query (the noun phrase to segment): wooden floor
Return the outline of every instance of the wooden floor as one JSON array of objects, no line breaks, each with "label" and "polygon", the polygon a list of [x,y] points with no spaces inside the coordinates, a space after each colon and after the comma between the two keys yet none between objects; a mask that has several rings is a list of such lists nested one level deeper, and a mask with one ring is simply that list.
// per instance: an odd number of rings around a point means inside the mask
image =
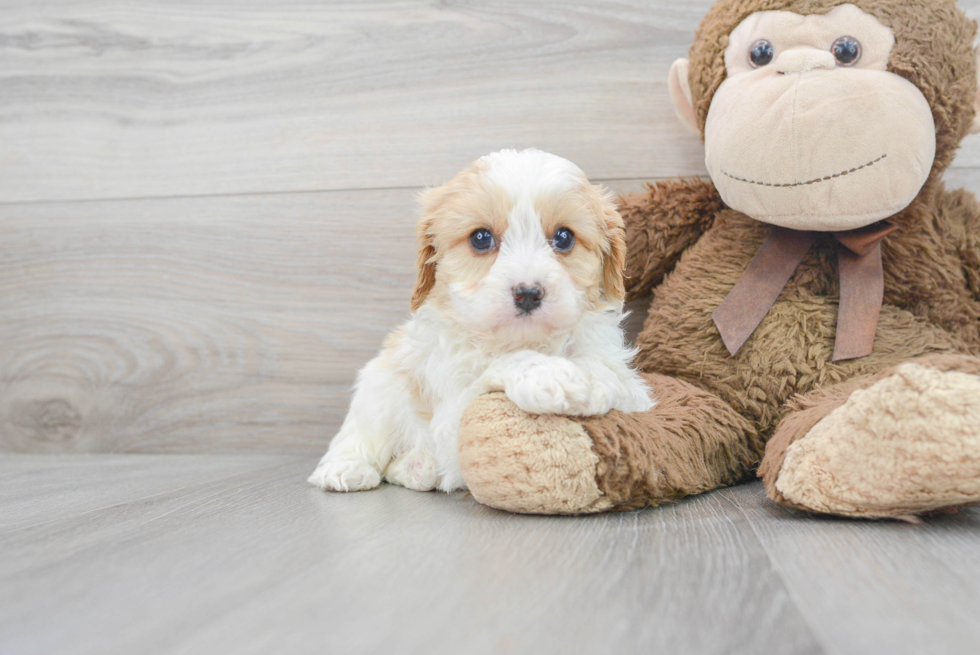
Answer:
[{"label": "wooden floor", "polygon": [[489,510],[462,494],[418,493],[395,487],[351,495],[325,494],[304,483],[313,457],[244,455],[7,455],[0,458],[0,654],[117,653],[490,653],[853,654],[976,654],[980,639],[980,510],[934,519],[923,525],[822,520],[792,515],[765,502],[759,484],[749,484],[648,511],[581,518],[522,517]]},{"label": "wooden floor", "polygon": [[[477,157],[503,147],[539,147],[573,159],[594,179],[625,193],[658,178],[704,174],[702,145],[680,127],[669,104],[665,77],[673,59],[683,56],[711,0],[430,1],[168,0],[0,0],[0,454],[0,655],[204,653],[747,653],[980,653],[980,510],[917,525],[823,520],[796,516],[766,503],[757,484],[721,491],[652,511],[574,519],[520,517],[491,511],[463,495],[420,494],[393,487],[354,496],[326,495],[304,482],[343,417],[354,372],[375,353],[386,333],[406,317],[413,276],[414,197],[422,186],[439,184]],[[980,191],[980,137],[967,139],[946,178],[948,186]],[[959,1],[970,16],[980,17],[980,0]]]}]

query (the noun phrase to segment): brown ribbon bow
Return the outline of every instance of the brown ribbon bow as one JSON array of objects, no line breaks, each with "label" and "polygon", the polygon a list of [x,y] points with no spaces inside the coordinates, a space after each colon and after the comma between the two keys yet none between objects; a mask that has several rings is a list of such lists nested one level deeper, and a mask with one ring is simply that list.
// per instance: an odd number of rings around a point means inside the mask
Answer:
[{"label": "brown ribbon bow", "polygon": [[[864,357],[872,352],[877,324],[883,300],[884,284],[880,241],[898,228],[885,220],[860,229],[833,234],[844,247],[839,251],[840,297],[835,348],[833,362]],[[763,320],[815,241],[819,233],[800,231],[774,226],[745,272],[712,317],[729,352],[734,356]]]}]

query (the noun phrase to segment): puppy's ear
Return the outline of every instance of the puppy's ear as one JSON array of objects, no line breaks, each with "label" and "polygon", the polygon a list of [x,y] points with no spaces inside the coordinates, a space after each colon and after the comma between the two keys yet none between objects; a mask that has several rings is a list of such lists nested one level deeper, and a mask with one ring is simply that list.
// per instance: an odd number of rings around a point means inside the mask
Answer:
[{"label": "puppy's ear", "polygon": [[603,187],[596,187],[599,195],[607,247],[603,251],[603,262],[602,285],[604,296],[609,300],[621,303],[625,300],[625,292],[624,271],[627,252],[625,234],[625,225],[611,193]]},{"label": "puppy's ear", "polygon": [[437,209],[441,205],[444,195],[444,189],[440,187],[424,191],[418,198],[422,208],[420,216],[416,226],[416,236],[417,258],[416,262],[417,276],[413,290],[411,301],[411,311],[416,311],[422,305],[435,283],[436,278],[437,254],[432,231]]}]

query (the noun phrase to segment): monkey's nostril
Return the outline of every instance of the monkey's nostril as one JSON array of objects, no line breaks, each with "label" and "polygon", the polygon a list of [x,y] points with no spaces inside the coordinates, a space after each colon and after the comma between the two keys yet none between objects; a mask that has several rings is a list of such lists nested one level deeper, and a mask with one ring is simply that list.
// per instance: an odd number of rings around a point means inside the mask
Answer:
[{"label": "monkey's nostril", "polygon": [[539,286],[535,285],[526,285],[522,284],[514,287],[513,290],[514,301],[517,308],[525,315],[529,314],[540,306],[544,293],[543,289]]}]

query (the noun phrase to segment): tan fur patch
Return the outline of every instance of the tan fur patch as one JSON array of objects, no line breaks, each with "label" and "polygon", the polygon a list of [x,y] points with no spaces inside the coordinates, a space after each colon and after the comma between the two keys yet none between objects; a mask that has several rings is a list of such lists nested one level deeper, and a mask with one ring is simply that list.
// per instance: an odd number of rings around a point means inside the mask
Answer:
[{"label": "tan fur patch", "polygon": [[804,437],[789,446],[775,487],[790,503],[823,512],[853,516],[876,517],[917,513],[937,508],[980,501],[980,376],[910,363],[899,366],[894,374],[851,394],[847,401],[816,424]]},{"label": "tan fur patch", "polygon": [[595,302],[603,297],[614,302],[622,302],[625,297],[624,271],[626,256],[626,239],[624,222],[618,211],[612,195],[603,187],[593,185],[583,178],[581,189],[575,192],[540,196],[535,203],[535,208],[541,217],[543,232],[549,240],[561,226],[572,230],[576,237],[576,247],[560,258],[578,287],[586,289],[589,302]]},{"label": "tan fur patch", "polygon": [[[426,393],[417,377],[408,373],[405,377],[407,384],[406,388],[414,411],[423,421],[431,421],[433,416],[432,400]],[[387,367],[395,370],[399,369],[396,362],[395,351],[400,348],[405,339],[406,329],[404,325],[397,328],[385,338],[379,357]],[[404,372],[410,372],[400,369]]]},{"label": "tan fur patch", "polygon": [[495,260],[496,249],[483,253],[477,253],[469,246],[469,237],[478,229],[488,229],[498,241],[507,229],[510,202],[505,191],[487,179],[484,163],[477,161],[443,186],[428,190],[420,196],[422,212],[416,228],[418,255],[417,262],[418,276],[413,293],[411,305],[413,311],[417,310],[427,298],[437,281],[437,265],[447,271],[446,278],[458,283],[475,285],[486,275]]}]

